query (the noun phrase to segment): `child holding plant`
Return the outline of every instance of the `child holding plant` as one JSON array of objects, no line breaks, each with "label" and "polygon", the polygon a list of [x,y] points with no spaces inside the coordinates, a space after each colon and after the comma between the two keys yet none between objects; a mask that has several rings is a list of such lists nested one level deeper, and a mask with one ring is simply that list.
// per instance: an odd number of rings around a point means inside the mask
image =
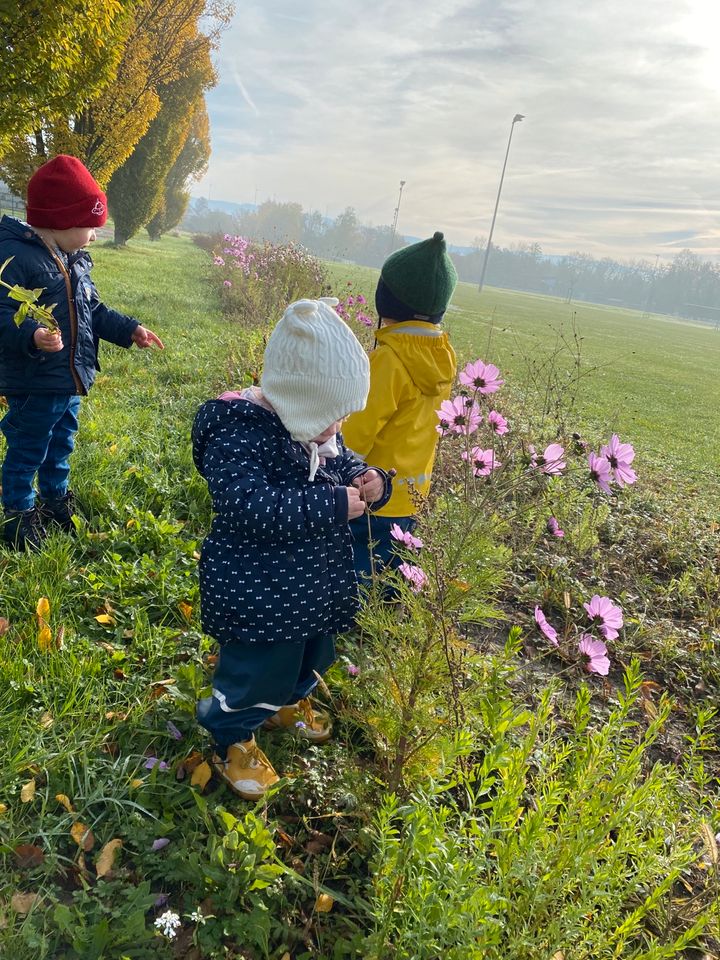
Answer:
[{"label": "child holding plant", "polygon": [[[93,262],[84,247],[95,239],[95,229],[106,222],[107,198],[84,165],[75,157],[59,155],[39,168],[28,183],[27,223],[5,215],[0,222],[0,260],[3,264],[0,291],[0,394],[6,397],[8,411],[0,423],[7,444],[2,469],[2,500],[5,517],[1,537],[15,548],[39,547],[49,522],[70,531],[75,500],[68,487],[69,463],[77,432],[80,398],[87,394],[95,378],[100,338],[124,347],[164,347],[159,338],[132,318],[108,308],[100,300],[89,273]],[[40,498],[37,503],[33,483],[37,474]]]},{"label": "child holding plant", "polygon": [[386,470],[395,469],[394,490],[389,502],[351,523],[354,542],[355,568],[359,575],[370,576],[374,563],[381,567],[393,558],[393,540],[403,532],[410,533],[415,525],[416,497],[428,495],[438,439],[436,409],[449,397],[456,370],[456,357],[447,335],[440,326],[458,279],[442,233],[436,232],[433,237],[395,252],[384,262],[374,298],[379,318],[376,349],[370,354],[370,391],[366,408],[350,417],[343,431],[347,444],[361,456]]},{"label": "child holding plant", "polygon": [[198,720],[215,739],[215,768],[231,788],[245,799],[258,799],[279,777],[255,741],[254,731],[261,726],[296,729],[301,737],[319,744],[331,736],[331,723],[326,713],[313,709],[308,698],[320,675],[335,661],[334,636],[352,626],[358,603],[349,521],[363,515],[368,504],[379,508],[390,498],[391,483],[383,471],[370,468],[344,447],[339,431],[342,419],[365,405],[369,384],[367,355],[351,331],[332,308],[337,299],[300,300],[290,305],[268,339],[260,387],[225,393],[201,406],[192,429],[194,463],[209,485],[214,511],[211,531],[203,543],[200,565],[202,629],[221,644],[210,696],[198,703]]}]

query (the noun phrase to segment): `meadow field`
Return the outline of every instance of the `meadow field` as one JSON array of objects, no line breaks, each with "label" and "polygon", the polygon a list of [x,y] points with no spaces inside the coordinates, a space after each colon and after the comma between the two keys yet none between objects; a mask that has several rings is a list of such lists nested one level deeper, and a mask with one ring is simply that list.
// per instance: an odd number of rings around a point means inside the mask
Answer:
[{"label": "meadow field", "polygon": [[[210,776],[209,745],[194,721],[194,702],[208,684],[216,651],[199,626],[197,559],[211,517],[207,491],[190,458],[190,428],[198,404],[227,388],[252,382],[272,318],[251,326],[228,320],[209,256],[184,236],[94,249],[96,285],[107,304],[132,314],[164,338],[165,352],[102,348],[102,371],[82,413],[72,484],[85,513],[74,538],[56,534],[39,554],[0,553],[0,955],[22,960],[185,958],[189,960],[659,960],[709,960],[720,956],[720,827],[717,695],[720,682],[720,573],[717,546],[720,332],[703,325],[547,298],[460,285],[447,320],[462,360],[482,358],[501,367],[517,419],[549,434],[558,420],[557,397],[564,426],[596,442],[615,430],[635,445],[639,483],[612,507],[545,485],[567,534],[562,544],[546,543],[543,512],[529,498],[516,520],[517,493],[491,504],[483,487],[463,514],[450,460],[439,463],[447,493],[420,526],[438,573],[428,600],[407,592],[398,612],[374,598],[326,679],[338,737],[324,748],[259,735],[285,779],[264,804],[246,805]],[[570,609],[605,591],[623,604],[626,622],[606,681],[544,648],[531,615],[538,603],[570,632]],[[329,263],[330,291],[372,294],[375,272]]]},{"label": "meadow field", "polygon": [[[580,375],[577,404],[579,426],[584,429],[611,430],[632,439],[641,457],[654,463],[658,476],[696,491],[700,499],[719,500],[720,488],[720,330],[709,324],[548,297],[486,287],[481,295],[473,284],[459,283],[446,322],[458,354],[465,359],[483,356],[513,377],[516,387],[532,394],[535,407],[541,407],[547,379],[548,358],[556,355],[555,366],[573,376],[577,352],[580,356]],[[331,263],[329,272],[342,292],[348,281],[371,298],[378,271]]]}]

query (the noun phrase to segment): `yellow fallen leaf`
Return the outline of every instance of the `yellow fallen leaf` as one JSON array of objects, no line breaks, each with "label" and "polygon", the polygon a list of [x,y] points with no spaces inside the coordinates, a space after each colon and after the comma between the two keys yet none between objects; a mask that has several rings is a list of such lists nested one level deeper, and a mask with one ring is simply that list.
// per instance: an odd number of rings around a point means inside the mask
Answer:
[{"label": "yellow fallen leaf", "polygon": [[113,617],[109,614],[106,613],[95,616],[96,621],[101,624],[106,625],[114,625],[115,621]]},{"label": "yellow fallen leaf", "polygon": [[192,605],[188,603],[183,601],[178,604],[178,608],[185,619],[189,621],[191,617],[193,609]]},{"label": "yellow fallen leaf", "polygon": [[133,789],[137,789],[144,785],[145,781],[142,779],[132,779],[129,786]]},{"label": "yellow fallen leaf", "polygon": [[560,950],[555,953],[551,959],[552,960],[564,960],[564,955],[563,951]]},{"label": "yellow fallen leaf", "polygon": [[36,783],[35,778],[23,784],[20,794],[20,798],[23,803],[31,802],[34,797],[36,790]]},{"label": "yellow fallen leaf", "polygon": [[62,805],[68,813],[73,813],[74,811],[73,805],[67,795],[61,794],[57,794],[55,797],[56,801]]},{"label": "yellow fallen leaf", "polygon": [[71,835],[80,848],[87,852],[93,848],[95,840],[92,830],[77,820],[71,828]]},{"label": "yellow fallen leaf", "polygon": [[318,895],[315,904],[315,911],[321,913],[326,913],[331,911],[334,904],[334,900],[330,895],[323,893]]},{"label": "yellow fallen leaf", "polygon": [[112,869],[115,858],[118,851],[123,844],[121,839],[113,839],[103,846],[96,861],[96,873],[98,877],[106,876]]},{"label": "yellow fallen leaf", "polygon": [[197,765],[193,771],[191,777],[191,785],[198,785],[202,792],[212,776],[212,771],[207,761],[204,761]]},{"label": "yellow fallen leaf", "polygon": [[118,448],[118,447],[117,443],[113,443],[108,447],[108,451],[112,454],[116,453]]},{"label": "yellow fallen leaf", "polygon": [[37,640],[39,649],[43,652],[47,652],[52,648],[53,640],[51,629],[45,625],[39,630]]},{"label": "yellow fallen leaf", "polygon": [[56,632],[54,642],[56,649],[60,650],[63,646],[65,634],[65,627],[62,625],[60,625]]},{"label": "yellow fallen leaf", "polygon": [[6,804],[2,803],[0,803],[0,815],[2,815],[6,812],[8,808]]},{"label": "yellow fallen leaf", "polygon": [[11,907],[14,912],[23,915],[29,913],[38,898],[38,894],[34,893],[15,893],[11,899]]},{"label": "yellow fallen leaf", "polygon": [[54,719],[52,715],[49,711],[45,711],[42,715],[39,722],[41,727],[44,729],[49,729],[54,724]]},{"label": "yellow fallen leaf", "polygon": [[41,597],[38,601],[36,607],[36,613],[39,620],[47,620],[50,612],[50,605],[49,600],[45,597]]}]

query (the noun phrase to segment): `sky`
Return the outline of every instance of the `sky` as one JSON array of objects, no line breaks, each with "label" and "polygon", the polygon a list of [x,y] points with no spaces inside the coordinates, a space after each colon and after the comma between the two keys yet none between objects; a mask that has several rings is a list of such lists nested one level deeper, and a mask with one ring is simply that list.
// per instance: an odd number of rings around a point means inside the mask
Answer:
[{"label": "sky", "polygon": [[515,124],[493,240],[498,245],[537,241],[548,255],[582,251],[598,256],[668,260],[683,247],[720,261],[720,4],[715,0],[542,0],[303,0],[236,0],[237,11],[216,55],[220,83],[208,95],[213,150],[208,173],[193,193],[236,202],[295,201],[333,217],[350,205],[365,223],[391,224],[402,179],[406,181],[399,210],[398,233],[422,238],[442,229],[451,244],[462,246],[488,235],[513,116],[520,112],[526,120]]}]

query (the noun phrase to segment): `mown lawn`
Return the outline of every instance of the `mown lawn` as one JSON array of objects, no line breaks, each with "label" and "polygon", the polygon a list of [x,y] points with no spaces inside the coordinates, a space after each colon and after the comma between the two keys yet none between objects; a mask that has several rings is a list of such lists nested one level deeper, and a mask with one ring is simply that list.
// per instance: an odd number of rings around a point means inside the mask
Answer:
[{"label": "mown lawn", "polygon": [[[639,463],[651,461],[658,479],[671,487],[676,482],[704,499],[720,503],[717,479],[720,466],[720,331],[710,325],[596,305],[491,288],[479,293],[474,285],[462,282],[458,287],[445,324],[462,359],[482,358],[501,367],[512,384],[530,390],[534,373],[557,348],[562,337],[575,350],[574,336],[579,338],[582,377],[578,393],[578,427],[592,431],[614,431],[635,444]],[[339,291],[345,291],[349,280],[371,300],[378,271],[332,263],[329,268]],[[571,351],[562,351],[556,360],[560,369],[573,370]],[[543,371],[535,403],[540,404],[546,379]]]}]

